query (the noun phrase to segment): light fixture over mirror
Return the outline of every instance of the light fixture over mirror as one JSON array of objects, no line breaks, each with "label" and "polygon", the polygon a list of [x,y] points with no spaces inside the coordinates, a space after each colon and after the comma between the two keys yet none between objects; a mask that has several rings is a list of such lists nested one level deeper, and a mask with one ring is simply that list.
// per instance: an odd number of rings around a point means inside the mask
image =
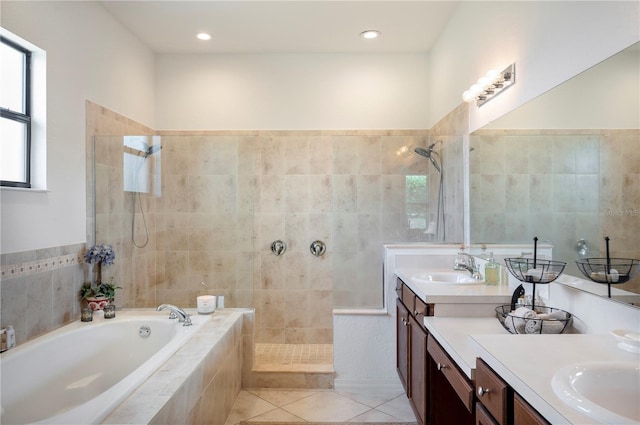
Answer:
[{"label": "light fixture over mirror", "polygon": [[486,75],[478,79],[479,80],[463,93],[462,97],[463,101],[469,103],[476,99],[478,108],[489,101],[509,87],[515,84],[515,63],[513,63],[500,72],[496,70],[489,70]]}]

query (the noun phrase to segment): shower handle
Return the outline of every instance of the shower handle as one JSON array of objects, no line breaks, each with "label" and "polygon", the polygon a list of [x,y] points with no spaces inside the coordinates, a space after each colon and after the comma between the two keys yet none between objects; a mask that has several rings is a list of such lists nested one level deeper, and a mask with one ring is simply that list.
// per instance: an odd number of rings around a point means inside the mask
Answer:
[{"label": "shower handle", "polygon": [[272,251],[274,255],[279,256],[283,255],[286,251],[287,248],[286,243],[280,240],[275,240],[271,245],[271,251]]},{"label": "shower handle", "polygon": [[313,242],[312,242],[310,246],[310,251],[314,256],[319,257],[323,255],[326,251],[326,244],[321,241],[317,240]]}]

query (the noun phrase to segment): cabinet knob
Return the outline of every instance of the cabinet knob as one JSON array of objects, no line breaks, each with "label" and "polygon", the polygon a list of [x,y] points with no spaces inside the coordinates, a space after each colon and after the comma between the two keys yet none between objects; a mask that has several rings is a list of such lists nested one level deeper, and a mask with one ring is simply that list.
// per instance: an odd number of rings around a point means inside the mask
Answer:
[{"label": "cabinet knob", "polygon": [[416,310],[414,312],[414,316],[416,316],[416,317],[420,315],[421,314],[422,314],[420,311]]},{"label": "cabinet knob", "polygon": [[448,365],[444,364],[437,363],[437,370],[440,371],[443,369],[445,369],[447,366]]},{"label": "cabinet knob", "polygon": [[409,325],[409,321],[404,318],[402,318],[402,321],[405,326],[408,326]]},{"label": "cabinet knob", "polygon": [[481,397],[485,394],[489,393],[491,391],[487,388],[483,388],[482,386],[479,386],[477,390],[477,393],[479,397]]}]

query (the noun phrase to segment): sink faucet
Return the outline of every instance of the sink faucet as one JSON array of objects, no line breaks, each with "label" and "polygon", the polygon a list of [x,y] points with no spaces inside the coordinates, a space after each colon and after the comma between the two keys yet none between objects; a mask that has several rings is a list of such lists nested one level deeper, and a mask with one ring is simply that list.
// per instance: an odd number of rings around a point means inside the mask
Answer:
[{"label": "sink faucet", "polygon": [[180,308],[170,304],[162,304],[157,307],[157,311],[161,311],[169,309],[171,312],[170,318],[174,318],[179,317],[179,322],[183,322],[183,326],[188,326],[192,325],[190,317],[185,311]]},{"label": "sink faucet", "polygon": [[463,252],[459,252],[456,257],[454,265],[454,270],[465,270],[469,271],[473,278],[478,280],[483,279],[479,271],[473,256],[467,253]]}]

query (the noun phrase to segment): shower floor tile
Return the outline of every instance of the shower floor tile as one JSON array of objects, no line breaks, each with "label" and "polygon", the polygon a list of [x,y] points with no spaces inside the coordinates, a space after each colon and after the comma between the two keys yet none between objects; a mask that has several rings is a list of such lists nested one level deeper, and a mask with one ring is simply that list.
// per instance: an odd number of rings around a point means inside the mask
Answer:
[{"label": "shower floor tile", "polygon": [[333,372],[333,344],[281,344],[259,343],[255,345],[254,366],[253,371],[293,371],[316,372]]}]

